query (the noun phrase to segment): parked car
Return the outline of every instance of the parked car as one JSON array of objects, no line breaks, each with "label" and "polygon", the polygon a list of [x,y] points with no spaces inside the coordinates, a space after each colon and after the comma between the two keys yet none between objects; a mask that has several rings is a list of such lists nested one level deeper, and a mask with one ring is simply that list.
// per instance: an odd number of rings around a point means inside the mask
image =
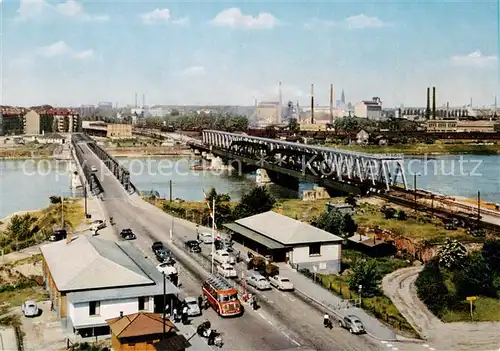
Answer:
[{"label": "parked car", "polygon": [[188,308],[188,316],[197,316],[201,315],[201,313],[200,306],[199,306],[197,298],[193,297],[186,297],[184,300]]},{"label": "parked car", "polygon": [[227,263],[225,263],[217,267],[217,272],[222,276],[226,278],[235,278],[238,276],[236,271],[232,265]]},{"label": "parked car", "polygon": [[161,262],[170,262],[174,261],[172,253],[167,249],[166,248],[162,248],[155,251],[155,255],[158,261]]},{"label": "parked car", "polygon": [[252,286],[259,290],[264,290],[271,289],[271,286],[268,280],[263,276],[259,274],[253,273],[247,280],[248,285]]},{"label": "parked car", "polygon": [[39,315],[39,310],[37,305],[36,302],[32,301],[33,300],[30,300],[26,301],[22,304],[21,309],[25,317],[35,317]]},{"label": "parked car", "polygon": [[120,233],[120,235],[123,239],[128,240],[132,240],[136,239],[136,236],[131,229],[123,229]]},{"label": "parked car", "polygon": [[201,230],[200,232],[199,230],[199,241],[204,244],[212,244],[213,242],[212,232],[207,230],[205,231]]},{"label": "parked car", "polygon": [[91,166],[91,171],[93,172],[97,172],[97,168],[95,166]]},{"label": "parked car", "polygon": [[190,240],[185,242],[185,246],[186,250],[190,252],[199,253],[201,252],[201,248],[198,241],[194,240]]},{"label": "parked car", "polygon": [[341,319],[339,321],[339,326],[348,330],[352,334],[361,334],[366,332],[363,324],[359,318],[357,316],[353,315],[348,315]]},{"label": "parked car", "polygon": [[276,275],[274,276],[269,278],[270,284],[272,286],[279,290],[286,291],[292,291],[294,290],[294,286],[288,278],[282,276]]},{"label": "parked car", "polygon": [[214,254],[214,261],[221,264],[225,263],[234,264],[235,264],[235,260],[233,256],[230,255],[227,251],[223,250],[216,250]]},{"label": "parked car", "polygon": [[60,229],[62,230],[55,230],[51,236],[49,237],[49,241],[54,242],[62,240],[67,238],[67,231],[64,229]]},{"label": "parked car", "polygon": [[174,263],[170,262],[163,262],[156,266],[157,270],[161,273],[163,273],[167,275],[167,276],[176,275],[178,274],[177,268],[175,267]]},{"label": "parked car", "polygon": [[106,227],[106,222],[102,220],[97,220],[93,221],[90,227],[90,230],[95,232]]}]

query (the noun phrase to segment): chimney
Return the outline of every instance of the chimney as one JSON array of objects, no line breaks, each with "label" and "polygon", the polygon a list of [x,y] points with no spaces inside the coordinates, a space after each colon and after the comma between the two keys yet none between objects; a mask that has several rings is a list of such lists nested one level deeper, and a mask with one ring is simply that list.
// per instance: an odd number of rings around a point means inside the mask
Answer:
[{"label": "chimney", "polygon": [[432,105],[432,113],[433,119],[436,119],[436,87],[433,87]]},{"label": "chimney", "polygon": [[120,311],[120,318],[123,318],[123,311]]},{"label": "chimney", "polygon": [[146,100],[145,94],[143,94],[142,99],[142,108],[146,107],[145,106]]},{"label": "chimney", "polygon": [[135,94],[135,108],[139,107],[138,106],[138,97],[136,92]]},{"label": "chimney", "polygon": [[283,103],[282,98],[282,84],[283,83],[279,82],[279,112],[278,119],[277,123],[281,123],[282,115],[282,107]]},{"label": "chimney", "polygon": [[311,84],[311,124],[314,124],[314,84]]},{"label": "chimney", "polygon": [[430,89],[428,86],[427,91],[427,98],[426,107],[426,111],[425,116],[426,114],[426,119],[430,119],[431,112],[430,107]]},{"label": "chimney", "polygon": [[330,124],[333,124],[333,112],[334,94],[334,87],[332,83],[330,86]]}]

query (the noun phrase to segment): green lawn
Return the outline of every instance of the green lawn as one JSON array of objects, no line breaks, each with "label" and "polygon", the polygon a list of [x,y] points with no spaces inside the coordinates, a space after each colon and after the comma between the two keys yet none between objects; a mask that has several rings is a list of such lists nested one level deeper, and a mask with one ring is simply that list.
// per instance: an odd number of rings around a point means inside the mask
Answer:
[{"label": "green lawn", "polygon": [[[500,299],[478,297],[478,299],[473,302],[473,321],[479,322],[494,321],[500,321]],[[460,310],[446,310],[441,319],[445,322],[450,322],[471,321],[470,306],[469,302],[466,301],[465,300]]]}]

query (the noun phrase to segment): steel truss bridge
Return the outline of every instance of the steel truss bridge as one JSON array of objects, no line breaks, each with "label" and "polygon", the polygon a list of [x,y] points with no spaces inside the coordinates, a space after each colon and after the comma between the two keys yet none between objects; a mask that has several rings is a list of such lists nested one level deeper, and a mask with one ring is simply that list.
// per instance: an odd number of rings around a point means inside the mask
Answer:
[{"label": "steel truss bridge", "polygon": [[85,134],[73,134],[72,139],[73,147],[74,147],[79,161],[83,169],[85,176],[91,185],[92,186],[95,176],[84,161],[83,152],[78,144],[83,143],[87,144],[91,151],[95,153],[99,159],[103,161],[106,166],[120,182],[125,189],[126,190],[131,193],[136,192],[135,186],[131,183],[130,176],[130,172],[118,162],[115,158],[110,155],[93,140]]},{"label": "steel truss bridge", "polygon": [[[302,144],[245,135],[212,130],[204,130],[202,137],[202,145],[213,153],[234,160],[252,160],[253,164],[262,168],[275,170],[277,166],[284,171],[288,170],[296,176],[299,172],[305,179],[327,180],[339,183],[344,183],[370,189],[381,189],[389,191],[393,186],[398,185],[407,190],[407,182],[404,169],[404,158],[402,154],[372,154],[348,151]],[[191,144],[192,148],[197,146]]]}]

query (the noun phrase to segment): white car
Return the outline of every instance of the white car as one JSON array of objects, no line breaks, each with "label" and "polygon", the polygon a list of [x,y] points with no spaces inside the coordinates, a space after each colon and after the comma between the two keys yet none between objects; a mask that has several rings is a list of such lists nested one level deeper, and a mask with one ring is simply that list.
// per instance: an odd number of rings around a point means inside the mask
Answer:
[{"label": "white car", "polygon": [[166,263],[161,263],[156,266],[157,270],[161,273],[163,273],[167,275],[167,276],[174,275],[178,274],[177,268],[172,264],[169,262],[164,262]]},{"label": "white car", "polygon": [[248,285],[252,286],[259,290],[264,290],[271,289],[271,286],[268,280],[263,276],[259,274],[258,274],[253,273],[247,280]]},{"label": "white car", "polygon": [[93,221],[90,227],[90,230],[95,232],[106,227],[106,222],[102,220],[97,220]]},{"label": "white car", "polygon": [[235,259],[226,251],[224,250],[216,250],[214,254],[214,261],[219,263],[222,264],[226,263],[233,264],[235,263]]},{"label": "white car", "polygon": [[35,302],[31,300],[27,300],[29,301],[25,301],[21,307],[22,313],[23,311],[24,316],[29,317],[34,317],[38,316],[39,312],[36,302]]},{"label": "white car", "polygon": [[93,172],[97,172],[97,168],[95,166],[91,166],[91,171]]},{"label": "white car", "polygon": [[269,279],[271,286],[272,286],[279,290],[288,291],[292,291],[294,290],[294,286],[288,278],[277,275],[275,276],[269,278]]},{"label": "white car", "polygon": [[225,278],[237,278],[237,276],[238,276],[236,271],[232,265],[227,263],[225,263],[217,267],[217,270],[219,274]]},{"label": "white car", "polygon": [[208,231],[200,231],[199,234],[199,241],[204,244],[212,244],[213,242],[213,240],[212,233]]},{"label": "white car", "polygon": [[188,309],[188,316],[197,316],[201,315],[201,311],[197,299],[193,297],[186,297],[184,301],[187,305]]}]

